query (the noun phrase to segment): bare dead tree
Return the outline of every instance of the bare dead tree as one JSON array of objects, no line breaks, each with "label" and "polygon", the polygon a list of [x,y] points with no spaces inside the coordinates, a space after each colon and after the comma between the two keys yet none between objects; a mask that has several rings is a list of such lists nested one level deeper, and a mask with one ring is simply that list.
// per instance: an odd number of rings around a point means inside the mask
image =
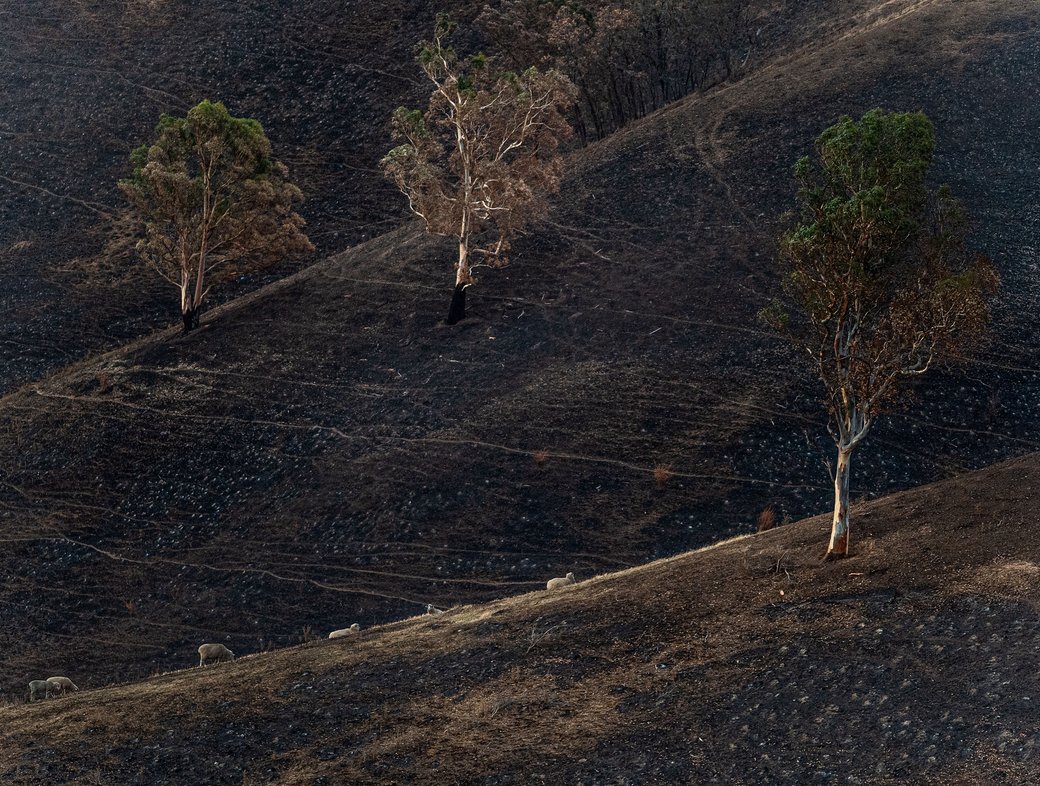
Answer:
[{"label": "bare dead tree", "polygon": [[769,7],[751,0],[628,0],[622,3],[600,0],[578,3],[555,0],[501,0],[485,6],[475,24],[508,62],[562,70],[578,88],[574,121],[582,142],[593,140],[686,95],[734,75],[745,65],[758,44],[758,32]]}]

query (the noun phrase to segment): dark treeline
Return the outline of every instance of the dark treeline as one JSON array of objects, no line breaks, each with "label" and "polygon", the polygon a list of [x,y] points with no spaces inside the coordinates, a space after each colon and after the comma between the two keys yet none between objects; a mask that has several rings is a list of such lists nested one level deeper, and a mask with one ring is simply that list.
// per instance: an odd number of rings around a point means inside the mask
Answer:
[{"label": "dark treeline", "polygon": [[729,78],[746,62],[759,39],[762,19],[753,0],[632,0],[621,5],[591,0],[586,5],[568,0],[506,0],[493,7],[486,7],[477,20],[478,27],[501,56],[521,68],[531,65],[558,68],[569,76],[580,91],[574,119],[576,133],[583,142],[601,138],[622,126],[692,92]]}]

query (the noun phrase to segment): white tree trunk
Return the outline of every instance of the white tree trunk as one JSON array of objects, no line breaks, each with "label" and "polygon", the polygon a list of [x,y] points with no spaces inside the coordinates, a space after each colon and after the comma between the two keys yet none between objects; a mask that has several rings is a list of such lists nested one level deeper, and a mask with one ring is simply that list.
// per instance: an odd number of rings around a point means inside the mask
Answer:
[{"label": "white tree trunk", "polygon": [[849,546],[849,488],[851,449],[839,447],[834,477],[834,505],[831,532],[828,548],[824,558],[829,560],[842,558],[848,556]]},{"label": "white tree trunk", "polygon": [[454,325],[465,318],[465,291],[470,281],[470,270],[468,262],[468,238],[462,234],[459,241],[459,256],[456,268],[455,287],[446,320],[447,325]]},{"label": "white tree trunk", "polygon": [[468,260],[468,239],[460,239],[458,261],[456,265],[456,286],[468,284],[470,275]]},{"label": "white tree trunk", "polygon": [[191,300],[191,305],[193,309],[197,309],[201,306],[201,302],[203,298],[204,289],[203,288],[205,272],[205,257],[200,254],[200,258],[196,274],[196,278],[194,290]]}]

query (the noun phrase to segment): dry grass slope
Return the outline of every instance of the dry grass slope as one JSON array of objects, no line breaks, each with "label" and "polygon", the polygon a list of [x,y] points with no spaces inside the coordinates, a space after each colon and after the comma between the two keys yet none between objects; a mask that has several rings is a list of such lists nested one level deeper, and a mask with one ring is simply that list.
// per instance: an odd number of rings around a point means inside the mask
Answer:
[{"label": "dry grass slope", "polygon": [[196,784],[455,784],[592,783],[802,784],[840,781],[879,784],[1021,784],[1037,780],[1035,707],[1040,685],[1034,663],[1040,619],[1040,531],[1031,525],[1040,479],[1040,458],[1028,457],[860,507],[856,556],[843,563],[822,563],[818,558],[826,520],[813,519],[588,581],[562,591],[532,593],[366,630],[359,640],[314,643],[203,670],[190,669],[45,703],[0,709],[0,779],[11,784],[105,783]]}]

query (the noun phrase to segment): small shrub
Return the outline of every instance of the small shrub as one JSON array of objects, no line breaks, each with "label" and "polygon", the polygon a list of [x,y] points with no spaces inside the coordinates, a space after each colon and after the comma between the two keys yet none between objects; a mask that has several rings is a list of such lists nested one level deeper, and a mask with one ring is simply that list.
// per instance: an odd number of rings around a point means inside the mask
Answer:
[{"label": "small shrub", "polygon": [[672,477],[673,473],[672,466],[669,464],[656,464],[653,470],[653,476],[658,488],[663,488]]},{"label": "small shrub", "polygon": [[543,642],[550,641],[566,628],[568,624],[567,620],[551,625],[540,626],[543,617],[538,617],[533,624],[529,636],[529,644],[524,654],[526,654]]},{"label": "small shrub", "polygon": [[777,518],[775,506],[769,505],[758,514],[756,524],[756,531],[761,532],[769,530],[773,528],[777,525]]}]

